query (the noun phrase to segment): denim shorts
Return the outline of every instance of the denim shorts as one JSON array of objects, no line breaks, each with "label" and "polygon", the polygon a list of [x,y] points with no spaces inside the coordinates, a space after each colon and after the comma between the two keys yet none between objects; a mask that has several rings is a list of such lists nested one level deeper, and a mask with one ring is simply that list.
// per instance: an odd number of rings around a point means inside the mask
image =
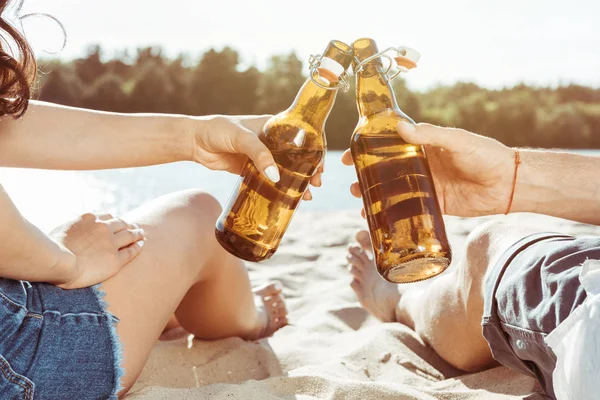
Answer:
[{"label": "denim shorts", "polygon": [[95,288],[64,290],[49,284],[0,279],[0,400],[87,399],[116,399],[122,372],[120,367],[122,350],[114,328],[118,320],[106,311],[99,290]]},{"label": "denim shorts", "polygon": [[579,238],[553,233],[540,233],[523,238],[506,251],[488,273],[486,277],[484,293],[483,334],[488,343],[494,358],[503,365],[537,378],[549,396],[555,398],[552,381],[552,374],[556,365],[556,355],[543,339],[575,310],[587,297],[586,291],[579,281],[581,266],[587,259],[600,259],[600,237],[583,237]]}]

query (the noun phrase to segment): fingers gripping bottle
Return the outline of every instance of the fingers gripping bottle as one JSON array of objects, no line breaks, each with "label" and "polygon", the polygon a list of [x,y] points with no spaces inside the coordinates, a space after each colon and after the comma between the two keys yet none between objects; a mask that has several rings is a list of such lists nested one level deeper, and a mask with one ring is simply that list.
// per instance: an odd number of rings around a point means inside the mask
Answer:
[{"label": "fingers gripping bottle", "polygon": [[278,166],[280,177],[279,182],[273,183],[263,177],[251,161],[243,169],[238,187],[234,192],[216,224],[216,238],[225,249],[237,257],[248,261],[257,262],[268,259],[274,254],[313,175],[323,161],[326,150],[326,141],[324,127],[328,116],[333,106],[339,86],[346,85],[345,72],[352,62],[353,55],[351,46],[339,41],[331,41],[322,56],[311,57],[311,72],[292,105],[286,110],[272,117],[265,125],[259,135],[260,139],[271,151]]},{"label": "fingers gripping bottle", "polygon": [[[399,283],[415,282],[438,275],[450,265],[451,252],[426,155],[422,147],[405,142],[397,132],[396,125],[403,120],[415,124],[398,106],[387,73],[384,69],[376,43],[370,39],[359,39],[353,43],[354,59],[353,67],[356,77],[356,98],[360,118],[351,140],[351,150],[357,173],[371,236],[377,269],[381,276],[390,282]],[[405,71],[416,66],[419,54],[411,48],[395,49],[399,55],[396,59],[399,70]]]}]

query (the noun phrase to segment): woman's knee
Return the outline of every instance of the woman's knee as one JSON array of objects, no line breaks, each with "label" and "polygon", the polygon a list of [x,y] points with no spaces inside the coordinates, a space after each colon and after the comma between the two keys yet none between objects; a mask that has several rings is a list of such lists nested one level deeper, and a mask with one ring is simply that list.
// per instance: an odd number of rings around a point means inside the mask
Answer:
[{"label": "woman's knee", "polygon": [[222,211],[221,205],[215,197],[208,193],[197,189],[190,189],[181,192],[177,192],[176,195],[180,199],[181,207],[181,213],[196,220],[216,220]]},{"label": "woman's knee", "polygon": [[196,189],[176,192],[162,196],[124,216],[125,220],[140,224],[146,231],[148,250],[153,249],[156,261],[168,268],[174,268],[174,265],[189,267],[195,270],[202,267],[215,252],[214,248],[217,244],[214,233],[216,220],[221,212],[221,205],[212,195]]},{"label": "woman's knee", "polygon": [[195,189],[190,189],[169,194],[158,199],[152,204],[153,209],[151,213],[161,215],[157,222],[162,226],[161,230],[167,230],[173,234],[177,235],[178,240],[184,241],[189,238],[193,243],[200,239],[206,239],[206,235],[214,235],[214,229],[215,223],[222,210],[220,204],[211,194]]}]

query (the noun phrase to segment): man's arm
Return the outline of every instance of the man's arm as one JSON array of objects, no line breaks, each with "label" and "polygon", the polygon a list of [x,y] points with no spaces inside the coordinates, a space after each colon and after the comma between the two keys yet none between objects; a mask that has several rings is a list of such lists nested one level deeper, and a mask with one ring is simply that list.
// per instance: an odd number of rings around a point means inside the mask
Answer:
[{"label": "man's arm", "polygon": [[51,169],[81,170],[118,168],[151,165],[192,159],[192,154],[194,147],[194,136],[188,118],[182,116],[155,114],[125,114],[102,112],[63,106],[43,102],[31,101],[29,109],[23,117],[16,120],[5,117],[0,124],[0,166]]},{"label": "man's arm", "polygon": [[[459,129],[441,127],[423,123],[415,125],[404,123],[398,123],[398,132],[409,143],[425,146],[437,193],[444,214],[471,217],[506,213],[514,181],[515,163],[515,151],[496,140]],[[533,212],[593,224],[600,225],[600,157],[548,150],[538,150],[520,149],[521,163],[518,168],[517,178],[511,212]],[[343,164],[350,165],[354,162],[348,150],[342,157]],[[359,183],[353,183],[350,193],[360,198]]]},{"label": "man's arm", "polygon": [[521,165],[519,165],[512,212],[534,212],[582,222],[600,225],[600,157],[583,155],[554,151],[540,151],[520,149]]}]

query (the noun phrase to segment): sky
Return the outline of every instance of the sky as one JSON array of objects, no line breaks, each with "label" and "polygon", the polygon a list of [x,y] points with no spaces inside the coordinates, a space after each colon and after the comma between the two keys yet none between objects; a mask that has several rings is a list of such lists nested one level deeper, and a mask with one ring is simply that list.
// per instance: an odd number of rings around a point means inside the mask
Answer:
[{"label": "sky", "polygon": [[[541,86],[576,83],[600,87],[600,0],[479,0],[345,1],[311,0],[297,1],[275,0],[168,0],[24,0],[23,13],[38,12],[49,13],[61,21],[67,31],[67,45],[57,57],[68,59],[83,55],[90,44],[101,44],[109,56],[120,49],[160,45],[169,56],[184,53],[197,57],[208,48],[221,48],[228,45],[239,51],[245,65],[264,66],[269,56],[294,51],[305,61],[310,54],[320,54],[330,40],[337,39],[350,43],[357,38],[370,37],[376,40],[381,48],[405,45],[419,50],[422,56],[418,67],[405,77],[409,86],[414,89],[423,90],[439,84],[451,84],[457,81],[471,81],[487,87],[498,88],[523,82]],[[57,28],[49,19],[29,18],[24,23],[26,33],[38,55],[44,56],[43,49],[56,50],[62,41]]]}]

